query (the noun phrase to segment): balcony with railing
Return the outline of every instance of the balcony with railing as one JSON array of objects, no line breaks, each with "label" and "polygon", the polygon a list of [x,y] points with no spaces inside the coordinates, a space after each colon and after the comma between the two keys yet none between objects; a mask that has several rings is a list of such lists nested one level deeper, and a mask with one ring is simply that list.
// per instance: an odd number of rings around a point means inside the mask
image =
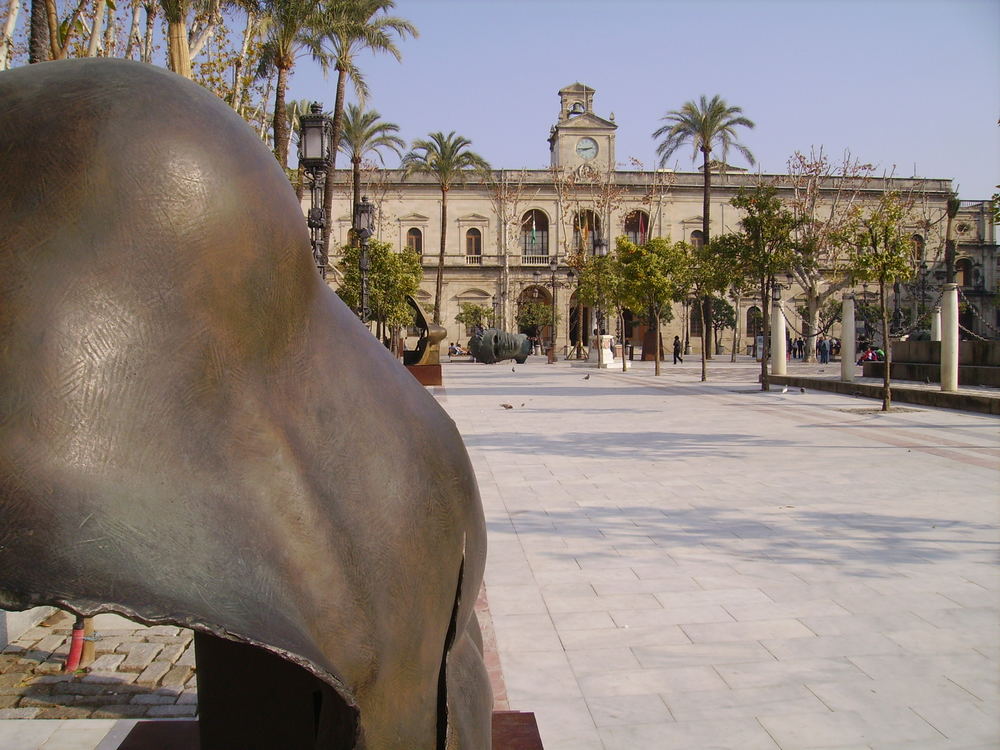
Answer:
[{"label": "balcony with railing", "polygon": [[543,255],[521,255],[521,265],[526,266],[548,266],[550,261],[550,257],[547,253]]}]

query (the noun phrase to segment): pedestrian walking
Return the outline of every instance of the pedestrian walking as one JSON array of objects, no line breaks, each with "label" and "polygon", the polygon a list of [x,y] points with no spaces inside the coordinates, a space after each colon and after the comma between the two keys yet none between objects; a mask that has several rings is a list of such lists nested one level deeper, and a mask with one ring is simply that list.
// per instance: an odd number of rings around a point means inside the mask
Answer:
[{"label": "pedestrian walking", "polygon": [[673,354],[673,364],[677,364],[678,361],[683,362],[681,355],[681,344],[679,336],[675,335],[672,348]]}]

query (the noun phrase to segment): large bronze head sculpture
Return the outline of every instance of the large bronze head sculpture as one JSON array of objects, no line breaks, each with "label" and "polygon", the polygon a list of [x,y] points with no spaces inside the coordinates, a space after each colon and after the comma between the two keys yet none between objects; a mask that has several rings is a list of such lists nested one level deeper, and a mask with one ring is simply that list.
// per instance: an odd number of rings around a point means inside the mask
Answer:
[{"label": "large bronze head sculpture", "polygon": [[[0,558],[0,606],[13,609],[48,603],[87,615],[112,610],[145,622],[189,626],[197,632],[203,749],[226,746],[226,714],[237,704],[253,746],[268,747],[268,712],[299,716],[309,731],[286,728],[287,747],[363,748],[479,748],[488,746],[490,699],[472,612],[486,557],[484,521],[473,473],[454,423],[321,281],[312,262],[303,214],[281,168],[244,122],[211,93],[162,69],[123,61],[87,60],[47,63],[0,73]],[[230,647],[271,658],[282,695],[268,696],[265,687],[242,685]]]}]

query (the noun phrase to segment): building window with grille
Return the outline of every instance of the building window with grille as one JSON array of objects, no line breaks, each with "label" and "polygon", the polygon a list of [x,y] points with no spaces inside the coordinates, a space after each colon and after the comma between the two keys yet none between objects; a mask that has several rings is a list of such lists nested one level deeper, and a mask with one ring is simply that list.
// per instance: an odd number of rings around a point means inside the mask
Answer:
[{"label": "building window with grille", "polygon": [[422,255],[422,233],[420,229],[416,228],[411,228],[407,231],[406,238],[406,247],[415,252]]},{"label": "building window with grille", "polygon": [[466,256],[481,256],[482,252],[482,235],[479,229],[471,228],[466,232]]},{"label": "building window with grille", "polygon": [[911,247],[914,266],[918,266],[924,261],[925,245],[925,239],[919,234],[913,234],[911,238],[912,248]]},{"label": "building window with grille", "polygon": [[549,223],[546,214],[539,210],[535,209],[525,213],[522,218],[521,227],[521,238],[522,254],[528,256],[547,256],[549,252]]},{"label": "building window with grille", "polygon": [[971,286],[973,276],[972,273],[972,261],[968,258],[962,258],[955,263],[955,281],[959,287]]},{"label": "building window with grille", "polygon": [[690,243],[693,247],[697,248],[701,248],[704,244],[704,233],[700,230],[695,230],[691,232],[690,239]]},{"label": "building window with grille", "polygon": [[628,240],[634,244],[640,245],[645,243],[648,239],[649,217],[646,212],[639,210],[634,210],[626,216],[624,224],[624,231]]},{"label": "building window with grille", "polygon": [[573,225],[573,246],[579,251],[592,256],[595,252],[595,242],[601,235],[601,226],[596,213],[591,210],[585,210],[575,214]]}]

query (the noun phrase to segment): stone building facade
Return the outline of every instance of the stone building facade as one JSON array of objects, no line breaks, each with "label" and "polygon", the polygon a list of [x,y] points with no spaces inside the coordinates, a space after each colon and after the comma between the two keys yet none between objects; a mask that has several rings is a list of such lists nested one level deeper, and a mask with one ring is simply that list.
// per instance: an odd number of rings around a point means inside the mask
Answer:
[{"label": "stone building facade", "polygon": [[[465,341],[468,332],[454,320],[464,301],[494,309],[497,325],[513,331],[517,306],[526,299],[556,305],[555,345],[564,354],[579,330],[586,344],[594,325],[594,311],[584,307],[580,328],[574,285],[567,262],[578,247],[591,254],[602,241],[611,246],[619,235],[640,243],[649,237],[701,242],[703,174],[699,171],[624,169],[616,159],[614,114],[604,118],[594,113],[594,89],[577,82],[559,91],[559,111],[549,133],[550,168],[531,170],[495,169],[488,178],[472,176],[449,190],[441,322],[448,329],[446,341]],[[399,248],[409,245],[422,254],[425,271],[419,301],[432,306],[440,243],[441,190],[431,175],[404,176],[400,170],[366,170],[362,190],[376,206],[376,237]],[[946,179],[872,179],[862,191],[872,195],[889,188],[918,197],[913,227],[915,281],[894,292],[893,306],[906,311],[931,304],[944,276],[945,212],[952,181]],[[994,297],[1000,277],[994,232],[986,201],[964,201],[956,225],[959,250],[955,269],[968,301],[962,323],[972,331],[992,338],[1000,327]],[[739,212],[729,204],[737,191],[762,179],[774,182],[783,197],[790,197],[797,186],[791,175],[757,175],[730,166],[713,174],[710,219],[711,235],[738,230]],[[352,219],[350,170],[339,170],[332,225],[331,250],[348,240]],[[697,317],[680,303],[663,330],[664,341],[689,334],[693,351],[698,351]],[[738,312],[742,337],[735,344],[741,353],[753,341],[756,300],[742,300]],[[803,290],[794,284],[784,292],[786,313],[793,331],[803,325],[794,312]],[[626,321],[625,338],[639,344],[645,331],[638,318]],[[832,198],[838,186],[831,179],[821,190]],[[733,344],[732,330],[720,337],[727,352]],[[330,282],[336,287],[338,273],[331,269]],[[547,327],[540,335],[546,342],[552,333]],[[623,334],[609,323],[610,333]],[[830,268],[831,284],[838,277]]]}]

